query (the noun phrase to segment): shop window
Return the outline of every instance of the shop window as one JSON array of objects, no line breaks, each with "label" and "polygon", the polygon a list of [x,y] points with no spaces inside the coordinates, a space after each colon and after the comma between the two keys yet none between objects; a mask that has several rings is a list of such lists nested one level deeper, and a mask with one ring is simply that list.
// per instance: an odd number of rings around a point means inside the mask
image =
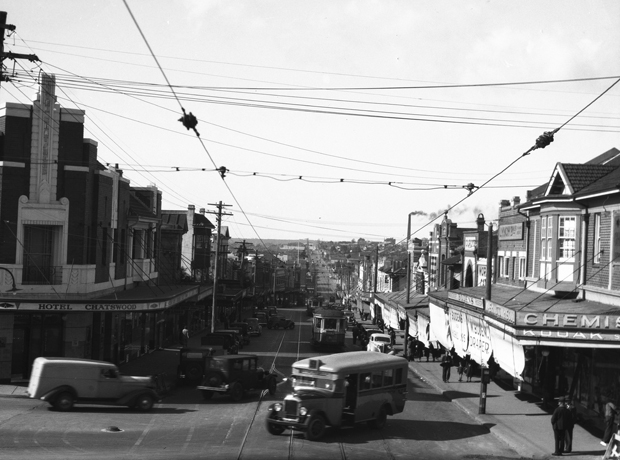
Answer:
[{"label": "shop window", "polygon": [[499,273],[502,278],[504,276],[503,271],[504,262],[504,258],[503,256],[499,256],[498,261],[499,267],[503,268],[501,269],[500,269]]},{"label": "shop window", "polygon": [[570,216],[566,217],[562,216],[559,218],[558,235],[559,258],[566,259],[574,257],[575,251],[575,240],[576,218],[575,216]]},{"label": "shop window", "polygon": [[518,279],[522,280],[525,278],[526,270],[526,261],[525,257],[520,257],[519,260]]}]

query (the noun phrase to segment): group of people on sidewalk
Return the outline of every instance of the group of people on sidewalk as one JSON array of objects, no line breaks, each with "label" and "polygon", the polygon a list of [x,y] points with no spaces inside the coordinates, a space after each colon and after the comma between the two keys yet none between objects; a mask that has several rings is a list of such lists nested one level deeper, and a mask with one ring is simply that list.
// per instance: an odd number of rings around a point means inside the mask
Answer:
[{"label": "group of people on sidewalk", "polygon": [[442,368],[442,378],[444,382],[449,382],[451,374],[451,368],[456,366],[459,377],[458,381],[462,382],[465,376],[467,382],[471,382],[475,371],[476,363],[467,355],[464,359],[451,351],[445,353],[442,358],[440,364]]}]

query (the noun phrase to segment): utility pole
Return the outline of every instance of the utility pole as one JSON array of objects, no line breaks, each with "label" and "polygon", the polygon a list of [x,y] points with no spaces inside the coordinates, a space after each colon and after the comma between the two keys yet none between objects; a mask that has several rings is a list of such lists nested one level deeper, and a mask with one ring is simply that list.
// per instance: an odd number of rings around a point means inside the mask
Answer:
[{"label": "utility pole", "polygon": [[5,29],[11,32],[15,31],[16,27],[12,25],[6,23],[7,13],[3,11],[0,11],[0,28],[2,35],[2,39],[0,42],[0,82],[5,81],[9,81],[9,77],[4,75],[3,68],[3,63],[5,58],[14,59],[26,59],[32,62],[39,61],[39,58],[33,54],[29,55],[18,53],[9,52],[7,53],[4,52]]},{"label": "utility pole", "polygon": [[227,207],[232,205],[225,205],[220,201],[216,204],[208,204],[211,206],[216,206],[218,210],[217,212],[211,211],[207,211],[207,213],[216,214],[217,225],[216,246],[216,252],[214,268],[214,275],[213,288],[212,301],[211,324],[211,333],[213,333],[215,329],[215,322],[216,314],[215,316],[216,304],[217,290],[219,249],[220,245],[221,227],[221,221],[222,215],[233,215],[230,213],[222,212],[222,208]]}]

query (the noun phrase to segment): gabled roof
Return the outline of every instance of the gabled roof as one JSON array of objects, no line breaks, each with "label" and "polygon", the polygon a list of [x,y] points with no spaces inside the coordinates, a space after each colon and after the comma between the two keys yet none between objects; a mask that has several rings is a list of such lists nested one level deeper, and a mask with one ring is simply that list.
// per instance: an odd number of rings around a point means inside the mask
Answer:
[{"label": "gabled roof", "polygon": [[584,164],[558,163],[552,179],[549,183],[545,195],[572,195],[579,192],[584,188],[615,170],[618,166],[594,164]]},{"label": "gabled roof", "polygon": [[193,226],[198,227],[214,229],[215,227],[209,220],[207,217],[201,214],[194,214],[194,222]]}]

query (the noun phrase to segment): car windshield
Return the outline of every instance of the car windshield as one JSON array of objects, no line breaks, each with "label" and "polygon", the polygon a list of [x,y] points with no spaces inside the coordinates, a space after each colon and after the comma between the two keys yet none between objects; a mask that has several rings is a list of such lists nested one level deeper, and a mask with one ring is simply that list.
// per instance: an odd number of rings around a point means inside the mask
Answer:
[{"label": "car windshield", "polygon": [[378,342],[386,342],[386,343],[390,342],[390,339],[386,337],[380,336],[375,336],[374,340]]}]

